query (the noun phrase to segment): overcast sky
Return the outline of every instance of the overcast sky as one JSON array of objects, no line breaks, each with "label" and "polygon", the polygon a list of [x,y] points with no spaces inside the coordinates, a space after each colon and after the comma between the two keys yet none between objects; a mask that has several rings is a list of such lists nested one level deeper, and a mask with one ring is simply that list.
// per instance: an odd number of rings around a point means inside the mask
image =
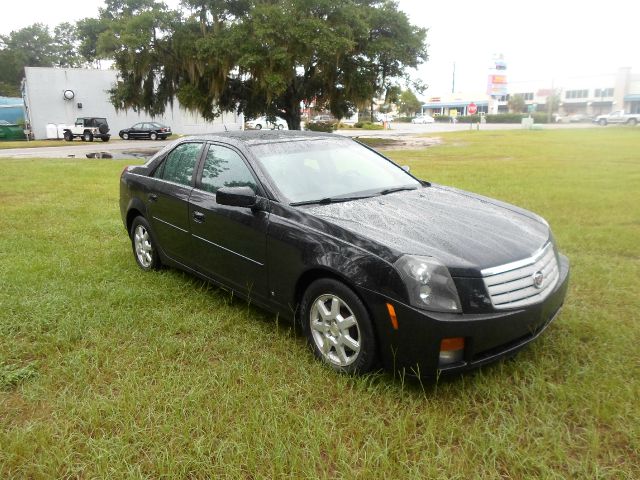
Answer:
[{"label": "overcast sky", "polygon": [[[460,0],[431,1],[427,0],[399,0],[400,8],[408,14],[412,23],[429,29],[428,36],[430,60],[414,74],[430,86],[425,97],[451,92],[453,62],[456,62],[456,91],[481,92],[485,89],[490,61],[495,54],[503,54],[508,67],[507,73],[510,83],[531,80],[550,83],[562,78],[615,72],[618,67],[631,66],[636,73],[640,73],[640,0],[610,0],[597,2],[590,0],[486,0],[482,1]],[[0,33],[5,34],[36,22],[46,23],[52,27],[59,23],[96,15],[103,0],[68,0],[55,2],[50,0],[32,0],[25,2],[3,0]],[[175,6],[180,0],[165,0],[168,5]]]}]

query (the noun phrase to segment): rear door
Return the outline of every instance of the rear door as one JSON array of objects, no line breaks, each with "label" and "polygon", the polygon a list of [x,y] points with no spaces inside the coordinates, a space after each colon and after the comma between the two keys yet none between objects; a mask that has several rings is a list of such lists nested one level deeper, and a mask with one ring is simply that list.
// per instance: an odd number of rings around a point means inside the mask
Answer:
[{"label": "rear door", "polygon": [[251,169],[239,151],[221,144],[210,144],[203,160],[203,164],[189,202],[189,217],[191,225],[193,252],[193,263],[204,273],[238,290],[259,298],[267,298],[266,237],[269,215],[268,211],[255,211],[250,208],[224,206],[216,203],[216,192],[220,187],[249,186],[260,195],[261,189]]},{"label": "rear door", "polygon": [[189,198],[193,189],[194,176],[203,148],[203,142],[189,142],[180,144],[169,153],[155,171],[147,195],[147,203],[152,230],[160,247],[166,255],[177,261],[183,263],[187,260],[190,246]]}]

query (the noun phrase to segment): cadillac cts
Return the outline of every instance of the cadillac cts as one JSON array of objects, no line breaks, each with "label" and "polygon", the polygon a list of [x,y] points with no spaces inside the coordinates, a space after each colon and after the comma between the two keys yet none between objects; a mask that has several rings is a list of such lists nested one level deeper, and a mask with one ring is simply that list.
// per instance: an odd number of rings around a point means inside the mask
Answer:
[{"label": "cadillac cts", "polygon": [[366,372],[380,365],[424,376],[465,370],[511,355],[537,337],[558,314],[567,292],[569,265],[567,258],[559,253],[547,222],[533,213],[493,199],[420,180],[380,154],[352,140],[329,134],[277,132],[240,132],[181,139],[166,147],[143,165],[126,167],[120,179],[120,209],[137,264],[145,271],[165,265],[180,268],[251,299],[256,304],[299,322],[315,355],[337,371]]}]

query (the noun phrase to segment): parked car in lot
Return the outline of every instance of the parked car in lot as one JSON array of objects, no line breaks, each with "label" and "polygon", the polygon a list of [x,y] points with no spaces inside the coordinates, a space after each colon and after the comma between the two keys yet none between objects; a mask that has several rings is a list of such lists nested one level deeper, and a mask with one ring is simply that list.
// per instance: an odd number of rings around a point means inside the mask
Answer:
[{"label": "parked car in lot", "polygon": [[503,202],[419,179],[380,154],[352,140],[330,134],[311,132],[236,132],[179,139],[142,165],[126,167],[120,178],[120,210],[138,267],[150,271],[164,265],[177,267],[233,291],[256,304],[299,322],[315,355],[338,372],[366,372],[380,365],[426,375],[464,371],[513,354],[540,335],[560,311],[567,289],[570,263],[559,253],[548,223],[536,214]]},{"label": "parked car in lot", "polygon": [[563,116],[558,115],[555,118],[556,123],[576,123],[591,122],[593,119],[593,117],[589,115],[581,113],[574,113],[576,114],[571,114]]},{"label": "parked car in lot", "polygon": [[110,138],[108,122],[105,117],[78,117],[73,125],[69,125],[63,128],[63,136],[66,141],[73,141],[74,138],[80,138],[84,141],[91,142],[96,138],[100,138],[103,142],[108,142]]},{"label": "parked car in lot", "polygon": [[164,140],[172,135],[171,127],[162,124],[157,122],[140,122],[129,128],[124,129],[119,132],[119,137],[125,140],[144,138],[155,140],[159,139]]},{"label": "parked car in lot", "polygon": [[615,111],[609,114],[597,116],[593,121],[598,124],[604,126],[610,123],[615,124],[626,124],[634,126],[640,123],[640,113],[636,114],[627,114],[622,110],[618,110],[620,111]]},{"label": "parked car in lot", "polygon": [[269,121],[266,116],[264,116],[245,122],[245,128],[250,129],[260,130],[264,128],[281,130],[288,130],[287,122],[283,119],[279,117],[275,117],[275,122]]},{"label": "parked car in lot", "polygon": [[327,114],[320,114],[315,116],[310,120],[315,123],[322,122],[337,122],[337,120],[333,115]]},{"label": "parked car in lot", "polygon": [[414,117],[411,122],[414,124],[430,124],[435,122],[435,120],[432,116],[428,115],[422,115]]}]

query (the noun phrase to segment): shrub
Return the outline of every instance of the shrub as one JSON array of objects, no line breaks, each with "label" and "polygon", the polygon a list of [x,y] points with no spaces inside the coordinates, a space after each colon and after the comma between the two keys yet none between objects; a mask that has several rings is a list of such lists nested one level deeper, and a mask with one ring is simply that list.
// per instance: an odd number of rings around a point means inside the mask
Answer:
[{"label": "shrub", "polygon": [[367,130],[379,130],[383,129],[383,126],[379,124],[370,122],[368,121],[359,121],[354,124],[354,128],[359,128]]},{"label": "shrub", "polygon": [[400,123],[410,123],[414,117],[406,116],[400,116],[402,117],[398,117],[395,121],[399,122]]},{"label": "shrub", "polygon": [[451,121],[451,117],[447,115],[438,115],[434,117],[435,121],[441,123],[450,123]]},{"label": "shrub", "polygon": [[337,126],[337,122],[333,121],[328,121],[324,122],[310,122],[306,124],[306,129],[312,131],[322,132],[326,132],[330,133],[334,131]]},{"label": "shrub", "polygon": [[463,115],[461,116],[457,116],[457,122],[460,123],[479,123],[481,119],[480,115]]}]

